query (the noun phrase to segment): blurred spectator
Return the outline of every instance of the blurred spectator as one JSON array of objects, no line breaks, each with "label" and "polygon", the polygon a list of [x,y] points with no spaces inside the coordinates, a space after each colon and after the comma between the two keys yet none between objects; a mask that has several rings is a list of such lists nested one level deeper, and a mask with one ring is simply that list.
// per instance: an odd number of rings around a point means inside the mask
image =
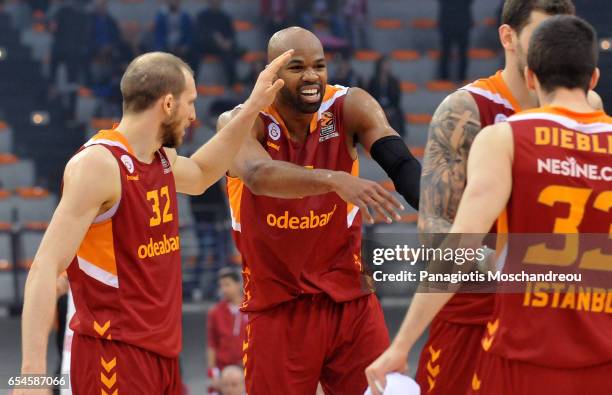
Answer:
[{"label": "blurred spectator", "polygon": [[313,7],[314,2],[311,0],[295,0],[294,7],[294,15],[295,23],[299,26],[312,31],[314,26],[314,22]]},{"label": "blurred spectator", "polygon": [[471,9],[473,0],[438,0],[439,6],[438,22],[441,41],[441,55],[439,61],[438,78],[442,80],[450,80],[449,63],[453,46],[457,46],[459,61],[459,68],[456,81],[464,81],[466,78],[468,63],[468,57],[469,35],[473,23]]},{"label": "blurred spectator", "polygon": [[208,7],[197,16],[195,39],[196,46],[195,50],[198,61],[202,55],[215,55],[220,57],[226,77],[227,86],[233,86],[237,81],[236,64],[240,55],[240,51],[237,45],[235,32],[232,17],[221,8],[222,4],[222,0],[208,0]]},{"label": "blurred spectator", "polygon": [[[242,361],[242,349],[247,321],[247,315],[242,313],[239,309],[243,298],[240,275],[232,268],[220,269],[218,276],[219,291],[222,300],[209,310],[207,319],[208,363],[209,376],[216,377],[211,371],[222,371],[227,365],[240,365]],[[213,386],[219,387],[217,383],[213,380]]]},{"label": "blurred spectator", "polygon": [[83,75],[82,63],[88,51],[89,42],[88,27],[88,21],[82,7],[73,0],[58,0],[58,6],[53,23],[54,27],[51,67],[51,76],[56,79],[57,70],[60,64],[64,64],[66,68],[68,82],[76,82],[80,80]]},{"label": "blurred spectator", "polygon": [[111,53],[115,52],[119,45],[121,36],[116,21],[108,12],[108,0],[94,0],[94,9],[91,18],[91,32],[89,42],[90,48],[92,51],[92,58],[96,57],[100,52]]},{"label": "blurred spectator", "polygon": [[276,32],[289,26],[288,15],[288,0],[261,0],[260,17],[264,22],[265,41]]},{"label": "blurred spectator", "polygon": [[370,80],[368,86],[368,91],[379,103],[385,112],[391,126],[402,136],[404,136],[404,123],[403,114],[400,105],[401,96],[400,91],[400,84],[398,79],[392,74],[390,61],[387,56],[382,56],[376,63],[374,74]]},{"label": "blurred spectator", "polygon": [[221,373],[220,385],[221,391],[221,395],[245,395],[244,371],[240,366],[230,365],[223,369]]},{"label": "blurred spectator", "polygon": [[334,75],[332,79],[333,83],[341,85],[348,87],[358,87],[363,86],[363,82],[360,76],[357,75],[353,68],[350,56],[340,56],[338,61]]},{"label": "blurred spectator", "polygon": [[189,14],[181,9],[181,0],[166,0],[166,5],[162,7],[156,15],[154,27],[154,49],[158,51],[163,51],[168,52],[187,60],[191,50],[192,26]]},{"label": "blurred spectator", "polygon": [[368,11],[367,0],[344,0],[343,10],[343,18],[339,19],[344,22],[345,26],[343,28],[352,48],[355,49],[361,49],[369,47],[367,32],[368,30]]},{"label": "blurred spectator", "polygon": [[34,10],[38,10],[45,11],[48,9],[50,1],[48,0],[29,0],[29,3],[33,11]]}]

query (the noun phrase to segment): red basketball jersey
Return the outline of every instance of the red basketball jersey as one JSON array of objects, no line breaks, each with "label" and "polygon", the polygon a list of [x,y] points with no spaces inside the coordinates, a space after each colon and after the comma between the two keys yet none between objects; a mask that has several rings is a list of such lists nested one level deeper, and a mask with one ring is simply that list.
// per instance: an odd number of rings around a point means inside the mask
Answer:
[{"label": "red basketball jersey", "polygon": [[[501,70],[494,75],[484,79],[480,79],[460,89],[470,93],[476,102],[480,116],[481,128],[497,123],[506,121],[508,117],[521,110],[502,77]],[[486,293],[456,293],[438,314],[438,318],[451,322],[466,324],[484,324],[491,318],[494,302],[494,295]]]},{"label": "red basketball jersey", "polygon": [[178,217],[175,184],[170,163],[163,150],[159,150],[151,164],[142,163],[135,157],[124,136],[114,130],[107,130],[99,133],[84,145],[82,149],[95,145],[102,145],[112,153],[119,165],[121,184],[121,196],[115,207],[95,218],[68,269],[69,280],[76,308],[76,312],[70,324],[75,333],[127,343],[169,357],[177,357],[181,348],[182,273],[179,248]]},{"label": "red basketball jersey", "polygon": [[[373,292],[372,280],[364,271],[361,261],[361,216],[357,207],[345,202],[335,192],[298,199],[283,199],[254,195],[238,178],[228,178],[228,189],[235,240],[242,256],[245,297],[242,309],[246,311],[255,311],[265,309],[305,294],[327,293],[336,302],[348,301]],[[285,161],[309,168],[342,171],[358,175],[358,160],[352,158],[347,147],[343,115],[343,104],[348,88],[327,85],[320,111],[313,115],[308,136],[303,144],[291,140],[282,118],[273,106],[260,113],[266,132],[264,147],[273,159]]]},{"label": "red basketball jersey", "polygon": [[[612,230],[612,118],[601,111],[589,113],[577,113],[561,107],[543,107],[509,117],[514,141],[514,157],[512,171],[512,193],[505,212],[499,219],[499,232],[510,233],[504,270],[516,272],[540,266],[557,272],[573,266],[584,273],[602,277],[609,276],[612,269],[612,240],[608,237]],[[587,282],[580,283],[558,282],[554,283],[536,282],[528,285],[524,293],[497,293],[495,301],[494,318],[488,325],[482,344],[484,349],[507,358],[554,368],[580,368],[612,362],[612,288],[591,287]],[[576,239],[575,257],[563,250],[575,244],[568,241],[548,243],[527,242],[524,248],[513,242],[514,234],[586,234],[597,239]]]}]

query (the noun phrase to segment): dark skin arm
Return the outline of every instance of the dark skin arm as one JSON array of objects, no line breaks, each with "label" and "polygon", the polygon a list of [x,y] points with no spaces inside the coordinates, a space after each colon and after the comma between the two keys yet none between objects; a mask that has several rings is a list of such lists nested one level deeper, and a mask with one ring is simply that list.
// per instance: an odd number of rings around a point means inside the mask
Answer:
[{"label": "dark skin arm", "polygon": [[421,181],[420,209],[418,225],[423,241],[426,245],[434,244],[433,233],[448,233],[454,219],[466,184],[467,162],[468,154],[474,138],[481,129],[479,112],[476,103],[469,92],[463,91],[457,91],[448,96],[439,106],[434,115],[430,124],[428,139],[425,151]]},{"label": "dark skin arm", "polygon": [[[250,135],[246,137],[229,173],[232,176],[239,177],[254,194],[290,199],[299,198],[333,192],[337,193],[343,200],[354,204],[360,208],[366,221],[373,223],[373,218],[367,208],[372,207],[391,222],[392,218],[401,219],[395,210],[404,208],[394,197],[377,183],[369,180],[364,180],[342,171],[335,171],[324,169],[309,169],[287,162],[272,159],[262,145],[265,135],[263,122],[258,118],[253,128]],[[241,110],[235,109],[221,115],[218,121],[217,130],[221,128]]]}]

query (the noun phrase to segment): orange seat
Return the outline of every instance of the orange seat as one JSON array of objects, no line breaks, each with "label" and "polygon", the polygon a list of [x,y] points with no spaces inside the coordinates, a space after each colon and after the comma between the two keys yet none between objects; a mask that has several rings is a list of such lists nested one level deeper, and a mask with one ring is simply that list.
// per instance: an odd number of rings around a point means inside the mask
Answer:
[{"label": "orange seat", "polygon": [[78,89],[78,96],[83,97],[92,97],[93,93],[92,90],[86,87],[83,86]]},{"label": "orange seat", "polygon": [[360,50],[355,52],[355,59],[361,61],[374,61],[378,60],[381,56],[380,52],[373,50]]},{"label": "orange seat", "polygon": [[32,30],[37,33],[42,33],[46,31],[46,25],[43,23],[38,22],[32,24]]},{"label": "orange seat", "polygon": [[93,118],[90,122],[91,127],[96,130],[105,130],[112,129],[113,125],[115,122],[113,119],[109,118]]},{"label": "orange seat", "polygon": [[205,55],[203,58],[203,62],[206,63],[216,63],[220,62],[220,58],[218,56],[214,55]]},{"label": "orange seat", "polygon": [[6,259],[0,259],[0,271],[11,271],[13,267],[11,263]]},{"label": "orange seat", "polygon": [[436,60],[440,58],[440,53],[442,53],[438,50],[429,50],[428,49],[427,54],[430,59]]},{"label": "orange seat", "polygon": [[260,60],[265,59],[265,53],[260,51],[252,51],[246,53],[242,56],[242,60],[245,62],[250,63]]},{"label": "orange seat", "polygon": [[493,51],[489,49],[481,48],[471,48],[468,53],[470,58],[473,59],[492,59],[496,57],[496,53]]},{"label": "orange seat", "polygon": [[396,29],[401,29],[402,27],[402,22],[400,19],[390,18],[380,18],[382,19],[377,19],[374,24],[377,29],[387,30]]},{"label": "orange seat", "polygon": [[18,266],[23,269],[29,270],[31,267],[33,263],[33,259],[24,259],[20,261]]},{"label": "orange seat", "polygon": [[418,222],[418,213],[408,213],[410,214],[405,214],[401,216],[401,220],[397,222],[410,224]]},{"label": "orange seat", "polygon": [[5,164],[13,164],[17,162],[18,160],[17,156],[13,155],[15,154],[7,153],[0,153],[0,165]]},{"label": "orange seat", "polygon": [[223,95],[225,91],[225,87],[220,85],[198,85],[197,90],[200,95],[205,96],[219,96]]},{"label": "orange seat", "polygon": [[16,189],[17,194],[22,198],[27,199],[40,199],[49,196],[49,191],[44,188],[40,187],[22,187]]},{"label": "orange seat", "polygon": [[3,189],[0,189],[0,200],[4,200],[10,197],[11,196],[11,192],[7,190]]},{"label": "orange seat", "polygon": [[432,116],[431,114],[417,113],[406,113],[405,118],[406,122],[414,124],[426,124],[430,123]]},{"label": "orange seat", "polygon": [[481,22],[483,26],[496,27],[497,25],[497,20],[493,17],[485,17]]},{"label": "orange seat", "polygon": [[237,31],[249,31],[253,29],[253,25],[251,22],[243,20],[235,20],[234,23],[234,29]]},{"label": "orange seat", "polygon": [[0,231],[10,231],[12,228],[12,224],[8,222],[0,222]]},{"label": "orange seat", "polygon": [[0,131],[6,130],[8,127],[7,123],[3,121],[0,121]]},{"label": "orange seat", "polygon": [[437,27],[437,22],[435,19],[429,18],[415,18],[417,19],[413,19],[410,23],[410,26],[415,29],[422,30],[426,30],[433,29]]},{"label": "orange seat", "polygon": [[39,231],[43,231],[46,230],[49,225],[49,223],[48,222],[36,221],[32,221],[24,224],[23,223],[23,228],[29,230]]},{"label": "orange seat", "polygon": [[388,179],[384,180],[378,181],[378,184],[386,190],[390,192],[395,192],[395,188],[393,183],[392,180]]},{"label": "orange seat", "polygon": [[433,81],[428,81],[426,84],[426,89],[433,92],[448,92],[453,91],[457,89],[457,85],[453,82],[452,81],[438,80],[431,80]]},{"label": "orange seat", "polygon": [[418,158],[422,158],[424,155],[425,146],[410,146],[409,148],[411,152],[414,156]]},{"label": "orange seat", "polygon": [[407,93],[412,93],[418,90],[418,85],[412,82],[408,81],[402,81],[400,87],[401,87],[401,91]]},{"label": "orange seat", "polygon": [[420,58],[420,53],[414,50],[396,50],[391,53],[391,57],[395,60],[402,61],[411,61],[416,60]]}]

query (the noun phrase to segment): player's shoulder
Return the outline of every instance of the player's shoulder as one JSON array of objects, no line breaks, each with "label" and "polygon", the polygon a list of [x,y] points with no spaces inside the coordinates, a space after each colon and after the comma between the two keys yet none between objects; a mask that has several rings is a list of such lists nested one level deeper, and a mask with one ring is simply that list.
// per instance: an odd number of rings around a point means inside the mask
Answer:
[{"label": "player's shoulder", "polygon": [[471,113],[472,117],[479,119],[479,109],[476,101],[473,96],[468,90],[459,89],[447,95],[437,108],[436,113],[441,113],[440,115],[449,113],[458,114],[464,114],[466,111]]},{"label": "player's shoulder", "polygon": [[365,90],[359,87],[350,87],[346,89],[345,87],[346,91],[344,104],[345,112],[348,107],[349,112],[353,107],[357,109],[362,107],[370,102],[375,102],[376,100],[372,95]]},{"label": "player's shoulder", "polygon": [[78,170],[93,174],[97,174],[109,172],[113,172],[113,170],[118,169],[117,161],[109,150],[101,145],[97,144],[83,149],[73,156],[68,162],[66,166],[66,170]]}]

